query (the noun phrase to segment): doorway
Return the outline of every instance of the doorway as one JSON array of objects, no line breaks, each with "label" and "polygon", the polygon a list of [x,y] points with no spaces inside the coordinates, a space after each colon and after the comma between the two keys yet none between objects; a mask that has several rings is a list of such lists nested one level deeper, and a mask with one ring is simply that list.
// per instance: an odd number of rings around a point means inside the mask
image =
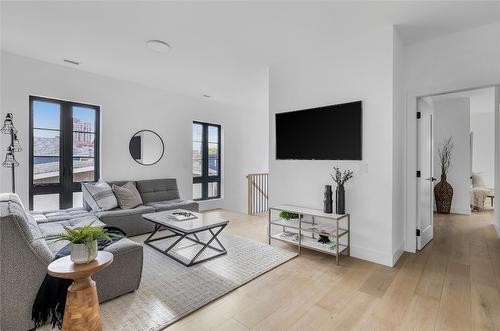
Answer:
[{"label": "doorway", "polygon": [[[422,249],[434,238],[434,218],[443,212],[472,218],[480,216],[482,220],[489,219],[492,225],[495,220],[495,175],[496,137],[498,129],[498,87],[478,88],[456,92],[444,93],[417,98],[417,190],[416,247],[418,251]],[[451,149],[448,165],[445,158],[447,148]],[[441,192],[439,202],[435,197],[435,190]],[[450,221],[455,218],[445,218]]]}]

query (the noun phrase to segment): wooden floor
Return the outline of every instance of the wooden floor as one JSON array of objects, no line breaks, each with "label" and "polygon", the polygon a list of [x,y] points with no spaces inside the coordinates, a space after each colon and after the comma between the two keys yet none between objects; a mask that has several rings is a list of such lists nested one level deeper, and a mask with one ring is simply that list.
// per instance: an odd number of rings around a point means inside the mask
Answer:
[{"label": "wooden floor", "polygon": [[[395,330],[500,330],[500,242],[491,223],[492,212],[484,212],[471,216],[449,215],[435,215],[435,239],[421,252],[414,254],[405,253],[393,269],[354,258],[343,258],[340,266],[336,266],[333,257],[303,249],[300,256],[269,272],[170,326],[168,330]],[[253,217],[221,211],[212,211],[211,215],[226,217],[231,220],[227,232],[266,242],[266,217]],[[279,242],[275,245],[287,246]]]}]

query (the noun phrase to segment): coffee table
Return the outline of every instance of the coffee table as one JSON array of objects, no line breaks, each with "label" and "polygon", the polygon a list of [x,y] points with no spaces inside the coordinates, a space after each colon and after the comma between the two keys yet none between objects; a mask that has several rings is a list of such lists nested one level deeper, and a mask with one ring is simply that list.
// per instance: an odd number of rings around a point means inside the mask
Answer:
[{"label": "coffee table", "polygon": [[[154,231],[148,236],[144,243],[163,254],[188,267],[204,262],[227,253],[225,248],[217,237],[228,224],[229,220],[211,219],[204,215],[180,209],[164,211],[141,215],[144,219],[154,223],[155,227]],[[183,261],[171,253],[180,242],[185,239],[189,240],[201,246],[200,248],[188,262]],[[179,221],[171,218],[172,212],[189,212],[194,214],[198,218],[189,220]],[[152,243],[170,238],[177,238],[165,250]],[[161,229],[166,229],[174,234],[153,238]],[[200,258],[201,254],[207,249],[215,251],[215,254],[205,258]],[[198,234],[204,232],[209,233],[209,238],[202,239]],[[217,243],[218,247],[214,246],[213,243]]]}]

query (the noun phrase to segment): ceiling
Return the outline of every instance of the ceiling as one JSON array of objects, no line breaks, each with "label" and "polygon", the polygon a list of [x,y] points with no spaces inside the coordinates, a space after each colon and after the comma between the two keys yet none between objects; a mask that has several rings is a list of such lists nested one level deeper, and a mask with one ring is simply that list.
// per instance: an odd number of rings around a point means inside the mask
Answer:
[{"label": "ceiling", "polygon": [[[324,45],[334,45],[354,35],[389,25],[396,25],[401,37],[406,44],[414,43],[500,20],[500,2],[410,2],[284,2],[146,2],[142,1],[72,2],[15,2],[1,1],[1,48],[5,51],[53,63],[75,67],[62,61],[67,58],[81,63],[77,69],[156,87],[177,93],[195,96],[211,95],[213,99],[226,102],[243,103],[235,98],[255,76],[274,64],[323,50]],[[165,40],[174,48],[167,53],[154,53],[145,46],[145,42],[151,39]]]}]

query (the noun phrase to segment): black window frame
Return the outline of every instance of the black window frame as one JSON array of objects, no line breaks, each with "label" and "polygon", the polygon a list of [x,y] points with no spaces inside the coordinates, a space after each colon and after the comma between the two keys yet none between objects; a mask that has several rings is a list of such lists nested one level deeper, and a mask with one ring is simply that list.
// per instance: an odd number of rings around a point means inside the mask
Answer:
[{"label": "black window frame", "polygon": [[[78,107],[91,108],[95,110],[95,126],[93,134],[94,136],[94,180],[97,181],[100,177],[100,107],[98,106],[84,103],[30,95],[29,98],[29,210],[33,209],[33,199],[35,195],[55,194],[59,194],[59,209],[73,208],[73,192],[81,192],[81,182],[73,182],[73,142],[73,116],[72,107]],[[33,172],[34,168],[34,130],[38,129],[33,126],[33,114],[34,110],[33,105],[37,101],[59,104],[60,108],[60,128],[59,183],[53,183],[33,184],[34,176]]]},{"label": "black window frame", "polygon": [[[197,124],[202,126],[202,176],[193,176],[193,184],[201,184],[202,188],[201,192],[202,192],[201,198],[193,199],[197,201],[201,201],[217,199],[221,198],[221,194],[222,188],[221,183],[222,157],[221,152],[222,148],[221,133],[222,130],[221,125],[207,122],[193,121],[192,125],[193,124]],[[217,175],[213,176],[209,176],[208,165],[209,155],[209,151],[208,147],[209,143],[208,134],[208,130],[209,126],[218,128],[218,150],[217,155],[218,167],[218,171]],[[208,197],[208,183],[212,183],[215,182],[218,184],[217,196]]]}]

